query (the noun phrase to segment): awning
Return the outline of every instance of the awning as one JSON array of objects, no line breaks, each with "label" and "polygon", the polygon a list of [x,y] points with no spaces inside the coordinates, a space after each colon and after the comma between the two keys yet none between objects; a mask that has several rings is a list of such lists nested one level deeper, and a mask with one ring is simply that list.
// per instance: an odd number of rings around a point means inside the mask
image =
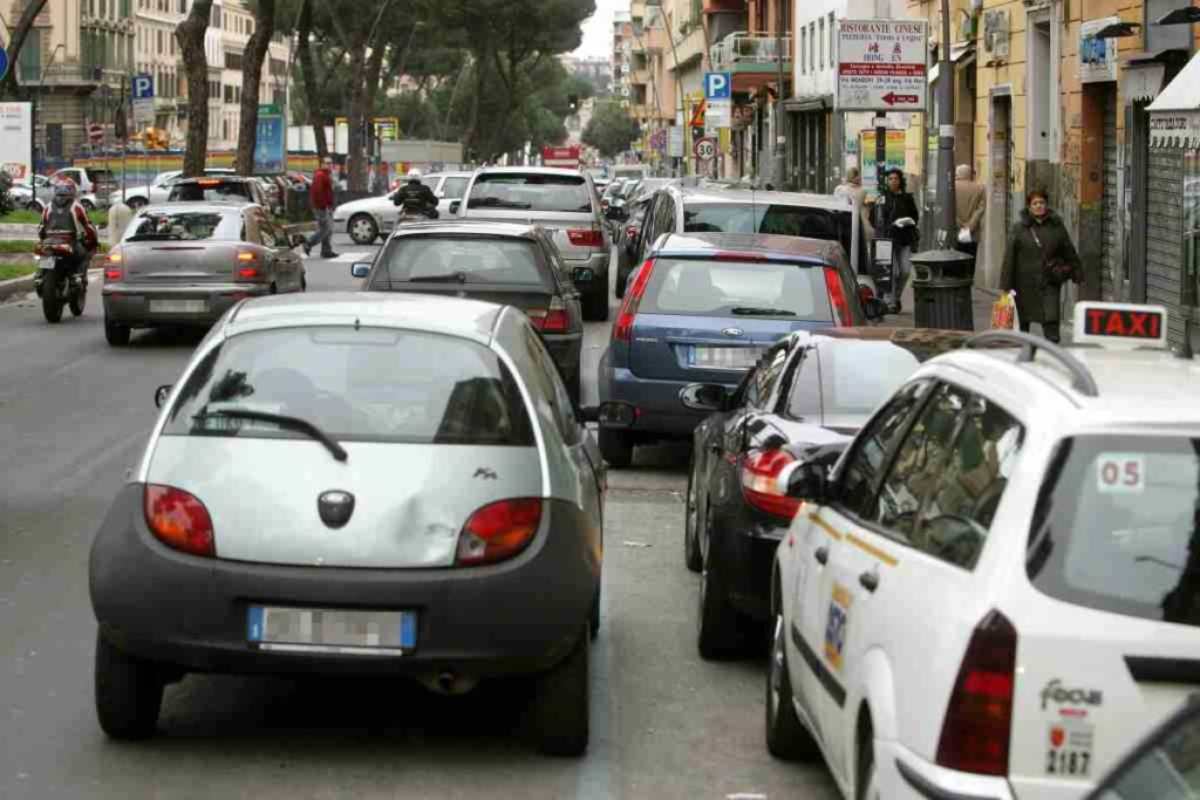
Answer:
[{"label": "awning", "polygon": [[[976,51],[974,46],[974,42],[960,42],[952,45],[951,50],[951,61],[958,67],[963,67],[968,65],[974,61],[976,56]],[[932,85],[937,79],[940,69],[940,59],[931,65],[928,71],[928,83]]]},{"label": "awning", "polygon": [[1147,107],[1150,117],[1150,145],[1154,147],[1172,147],[1189,149],[1200,147],[1200,53],[1192,58]]}]

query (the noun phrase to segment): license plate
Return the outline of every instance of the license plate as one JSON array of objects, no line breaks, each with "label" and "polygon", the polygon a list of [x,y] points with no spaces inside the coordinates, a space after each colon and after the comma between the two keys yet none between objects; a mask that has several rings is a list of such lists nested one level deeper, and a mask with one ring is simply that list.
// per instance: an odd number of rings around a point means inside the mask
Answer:
[{"label": "license plate", "polygon": [[415,611],[370,611],[251,606],[248,610],[247,640],[250,644],[264,650],[302,652],[344,653],[370,655],[399,655],[412,651],[416,645],[417,615]]},{"label": "license plate", "polygon": [[45,257],[40,259],[39,264],[39,270],[53,270],[56,261],[52,258]]},{"label": "license plate", "polygon": [[207,301],[202,299],[192,300],[151,300],[148,307],[152,313],[204,313],[207,309]]},{"label": "license plate", "polygon": [[578,281],[591,281],[594,277],[594,273],[592,269],[588,268],[576,268],[573,273],[573,280]]},{"label": "license plate", "polygon": [[745,370],[753,367],[765,350],[759,347],[715,347],[693,346],[688,349],[688,366],[711,369]]},{"label": "license plate", "polygon": [[880,239],[875,240],[875,261],[890,262],[892,255],[892,242],[888,240]]}]

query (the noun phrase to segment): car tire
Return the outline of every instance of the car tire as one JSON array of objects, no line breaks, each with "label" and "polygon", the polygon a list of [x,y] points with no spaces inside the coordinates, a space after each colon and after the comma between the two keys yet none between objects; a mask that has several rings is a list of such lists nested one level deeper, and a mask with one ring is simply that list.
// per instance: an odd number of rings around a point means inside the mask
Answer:
[{"label": "car tire", "polygon": [[[715,560],[711,541],[705,552],[698,593],[698,612],[697,643],[699,653],[704,660],[718,660],[736,655],[740,652],[741,640],[738,628],[738,614],[730,603],[719,563]],[[706,533],[711,534],[711,524],[706,524]]]},{"label": "car tire", "polygon": [[149,663],[125,654],[107,642],[99,633],[97,639],[94,672],[95,704],[99,723],[104,732],[111,738],[132,740],[150,738],[155,732],[166,682],[161,672]]},{"label": "car tire", "polygon": [[582,311],[584,319],[588,321],[598,321],[602,322],[607,320],[609,315],[609,308],[607,291],[600,291],[584,298]]},{"label": "car tire", "polygon": [[129,326],[124,325],[110,321],[106,315],[104,323],[105,337],[109,345],[115,347],[123,347],[128,345],[131,337],[131,330]]},{"label": "car tire", "polygon": [[766,740],[768,751],[776,758],[789,761],[813,758],[817,751],[816,742],[801,723],[795,710],[787,663],[785,622],[782,611],[777,609],[775,616],[775,625],[766,680]]},{"label": "car tire", "polygon": [[602,588],[598,584],[595,595],[589,618],[589,632],[590,638],[594,640],[599,633],[601,621],[601,596]]},{"label": "car tire", "polygon": [[699,573],[702,568],[702,555],[700,551],[697,537],[699,516],[697,495],[698,491],[695,479],[695,461],[694,457],[690,458],[687,491],[685,498],[685,513],[684,546],[685,566],[692,572]]},{"label": "car tire", "polygon": [[598,433],[598,446],[602,456],[609,465],[615,468],[626,468],[632,464],[634,447],[632,436],[628,432],[599,428]]},{"label": "car tire", "polygon": [[359,213],[351,217],[347,225],[347,231],[353,242],[357,245],[364,246],[372,244],[379,235],[379,228],[374,219],[368,214]]},{"label": "car tire", "polygon": [[40,201],[31,201],[25,205],[25,209],[30,211],[39,212],[39,213],[43,211],[44,207]]},{"label": "car tire", "polygon": [[64,303],[59,297],[58,288],[59,275],[53,270],[48,270],[43,282],[41,297],[44,317],[48,323],[56,324],[62,320]]},{"label": "car tire", "polygon": [[85,288],[81,294],[74,294],[68,302],[69,307],[73,316],[78,317],[83,314],[86,306],[87,293]]},{"label": "car tire", "polygon": [[581,629],[581,634],[569,655],[549,672],[539,677],[536,686],[536,693],[532,706],[532,719],[538,750],[547,755],[569,757],[581,756],[586,750],[589,736],[589,709],[590,703],[589,662],[590,636],[586,629]]}]

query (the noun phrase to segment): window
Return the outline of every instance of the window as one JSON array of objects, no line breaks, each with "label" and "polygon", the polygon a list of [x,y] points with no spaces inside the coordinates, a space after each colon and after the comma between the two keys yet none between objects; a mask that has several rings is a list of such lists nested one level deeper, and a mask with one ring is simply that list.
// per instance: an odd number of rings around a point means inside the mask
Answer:
[{"label": "window", "polygon": [[801,373],[793,382],[787,405],[787,416],[799,420],[812,420],[827,426],[855,428],[863,424],[873,411],[903,384],[925,358],[925,354],[918,350],[919,355],[889,342],[864,340],[845,340],[814,347]]},{"label": "window", "polygon": [[41,51],[41,31],[34,27],[29,32],[19,56],[19,75],[23,80],[35,81],[40,79],[42,62]]},{"label": "window", "polygon": [[157,37],[157,53],[161,55],[164,53],[164,36],[163,31],[160,29],[156,31]]},{"label": "window", "polygon": [[809,28],[809,37],[812,44],[809,50],[809,65],[810,71],[816,72],[816,53],[817,49],[816,30],[816,25],[815,21],[810,23]]},{"label": "window", "polygon": [[386,268],[371,289],[386,290],[394,284],[408,282],[457,280],[464,284],[520,284],[533,287],[537,290],[553,290],[554,286],[538,257],[539,249],[535,242],[523,239],[506,239],[478,236],[430,236],[407,236],[391,240],[381,258]]},{"label": "window", "polygon": [[443,197],[447,199],[461,199],[465,191],[469,178],[455,177],[445,179],[442,188]]},{"label": "window", "polygon": [[819,26],[820,44],[819,67],[824,70],[825,64],[825,47],[824,43],[825,39],[825,21],[822,17],[819,22]]},{"label": "window", "polygon": [[239,240],[240,214],[236,211],[222,212],[197,211],[175,212],[164,212],[149,210],[137,215],[126,229],[122,241],[188,241],[201,240],[234,241]]},{"label": "window", "polygon": [[241,70],[243,65],[243,58],[242,54],[228,51],[224,52],[225,69],[236,70]]},{"label": "window", "polygon": [[859,435],[844,465],[836,493],[838,505],[851,514],[861,517],[867,510],[867,504],[872,501],[887,458],[915,409],[923,402],[931,384],[927,381],[917,381],[902,389]]},{"label": "window", "polygon": [[831,67],[836,65],[836,55],[835,38],[836,22],[834,12],[830,12],[829,17],[829,59]]},{"label": "window", "polygon": [[513,173],[495,173],[480,175],[472,186],[467,208],[487,208],[510,209],[549,212],[592,212],[592,201],[585,181],[582,177]]},{"label": "window", "polygon": [[788,362],[790,347],[786,342],[774,346],[765,354],[753,371],[751,381],[753,386],[748,388],[747,398],[753,397],[753,401],[748,399],[747,403],[757,408],[764,409],[781,377]]},{"label": "window", "polygon": [[706,315],[749,319],[760,318],[818,321],[831,321],[831,312],[824,284],[824,274],[820,268],[773,262],[712,261],[703,259],[658,258],[639,306],[640,312],[673,315]]},{"label": "window", "polygon": [[532,371],[533,384],[530,388],[534,404],[545,425],[556,427],[566,444],[574,445],[580,442],[580,433],[573,406],[564,386],[562,377],[538,334],[527,323],[523,326],[525,334],[526,351]]},{"label": "window", "polygon": [[802,74],[807,74],[806,54],[808,42],[807,35],[807,29],[802,29],[800,39],[800,56],[799,60],[800,64],[800,70]]}]

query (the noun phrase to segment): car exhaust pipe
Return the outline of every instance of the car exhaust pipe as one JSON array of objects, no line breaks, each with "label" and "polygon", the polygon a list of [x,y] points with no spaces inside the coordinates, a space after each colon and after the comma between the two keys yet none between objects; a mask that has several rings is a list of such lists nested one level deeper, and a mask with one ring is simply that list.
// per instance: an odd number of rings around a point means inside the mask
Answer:
[{"label": "car exhaust pipe", "polygon": [[465,694],[475,688],[478,683],[478,679],[471,676],[460,675],[450,670],[444,670],[437,673],[429,673],[420,677],[421,683],[432,692],[443,695],[454,696]]}]

